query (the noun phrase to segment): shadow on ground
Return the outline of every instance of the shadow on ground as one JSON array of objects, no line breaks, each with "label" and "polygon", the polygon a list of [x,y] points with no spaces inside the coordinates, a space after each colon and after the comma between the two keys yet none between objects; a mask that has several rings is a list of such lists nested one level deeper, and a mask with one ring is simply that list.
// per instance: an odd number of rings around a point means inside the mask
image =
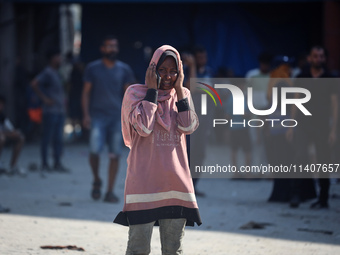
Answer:
[{"label": "shadow on ground", "polygon": [[[206,197],[198,199],[203,226],[188,229],[211,232],[223,232],[297,241],[340,245],[340,198],[334,198],[330,200],[331,209],[327,210],[320,210],[316,211],[309,209],[309,203],[305,203],[296,209],[290,209],[287,204],[273,203],[266,202],[272,188],[272,180],[241,180],[235,181],[227,179],[201,179],[197,188],[206,193]],[[109,204],[102,201],[94,201],[90,198],[91,176],[87,158],[87,146],[79,144],[75,145],[68,145],[65,149],[64,163],[73,170],[70,174],[50,173],[43,179],[38,172],[31,172],[25,177],[15,176],[9,177],[4,175],[0,175],[0,204],[11,208],[11,214],[53,218],[86,220],[108,222],[112,222],[115,216],[123,207],[123,198],[127,150],[124,151],[116,184],[116,193],[122,200],[116,204]],[[39,150],[37,145],[26,146],[20,162],[24,166],[39,162]],[[101,168],[101,176],[105,181],[107,162],[107,158],[104,153]],[[331,194],[340,194],[340,184],[334,184],[331,188]],[[6,149],[3,156],[9,159],[9,153]],[[264,224],[262,228],[251,228],[260,226],[252,223]],[[251,229],[240,229],[247,224]]]}]

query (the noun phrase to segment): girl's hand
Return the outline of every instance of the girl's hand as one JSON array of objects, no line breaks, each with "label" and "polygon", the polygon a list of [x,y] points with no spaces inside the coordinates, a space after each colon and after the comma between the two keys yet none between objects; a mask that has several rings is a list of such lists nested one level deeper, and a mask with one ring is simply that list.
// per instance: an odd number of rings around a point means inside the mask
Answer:
[{"label": "girl's hand", "polygon": [[146,79],[146,84],[148,88],[157,89],[157,83],[156,68],[156,64],[154,63],[152,63],[148,68],[146,72],[145,81]]},{"label": "girl's hand", "polygon": [[177,79],[175,83],[174,87],[176,91],[178,99],[179,100],[183,98],[183,89],[184,75],[182,61],[181,61],[179,66],[179,70]]}]

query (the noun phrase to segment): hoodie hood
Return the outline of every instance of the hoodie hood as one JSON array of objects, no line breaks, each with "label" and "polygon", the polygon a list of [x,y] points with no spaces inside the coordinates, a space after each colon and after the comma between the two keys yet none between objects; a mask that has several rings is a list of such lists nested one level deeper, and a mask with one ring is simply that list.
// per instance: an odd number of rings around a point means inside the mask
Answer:
[{"label": "hoodie hood", "polygon": [[[150,62],[150,66],[153,63],[155,63],[157,67],[159,61],[161,58],[161,57],[165,51],[170,51],[174,52],[177,58],[177,62],[176,60],[178,67],[177,65],[178,70],[180,70],[182,63],[179,52],[173,47],[169,45],[164,45],[160,47],[154,52],[154,53]],[[171,56],[171,54],[168,55]]]}]

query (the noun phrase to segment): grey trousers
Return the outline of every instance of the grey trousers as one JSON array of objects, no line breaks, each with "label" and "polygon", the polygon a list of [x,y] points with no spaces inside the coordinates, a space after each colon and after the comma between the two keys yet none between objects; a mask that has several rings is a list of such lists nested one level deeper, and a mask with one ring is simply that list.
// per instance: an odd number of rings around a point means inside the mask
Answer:
[{"label": "grey trousers", "polygon": [[[182,240],[184,235],[184,231],[186,223],[186,219],[163,219],[159,220],[159,227],[161,243],[162,251],[162,255],[183,255],[182,246]],[[129,234],[126,255],[146,255],[150,254],[150,245],[153,227],[155,222],[145,224],[131,225],[129,227]]]}]

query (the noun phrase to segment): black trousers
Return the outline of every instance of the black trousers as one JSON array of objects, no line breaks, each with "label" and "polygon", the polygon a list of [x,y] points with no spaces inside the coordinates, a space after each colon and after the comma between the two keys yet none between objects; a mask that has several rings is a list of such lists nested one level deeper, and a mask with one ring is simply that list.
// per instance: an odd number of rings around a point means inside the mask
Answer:
[{"label": "black trousers", "polygon": [[[331,160],[331,154],[330,147],[328,143],[329,131],[330,129],[314,125],[304,126],[298,126],[298,127],[294,135],[295,153],[295,161],[297,165],[303,165],[303,167],[310,163],[308,152],[308,147],[311,143],[315,145],[316,153],[317,163],[322,164],[329,164]],[[326,204],[328,203],[330,183],[329,174],[321,172],[319,176],[318,182],[320,189],[318,201],[322,204]],[[301,179],[296,179],[292,182],[293,188],[293,194],[301,194]],[[303,176],[299,176],[308,178],[308,173],[303,173]]]}]

